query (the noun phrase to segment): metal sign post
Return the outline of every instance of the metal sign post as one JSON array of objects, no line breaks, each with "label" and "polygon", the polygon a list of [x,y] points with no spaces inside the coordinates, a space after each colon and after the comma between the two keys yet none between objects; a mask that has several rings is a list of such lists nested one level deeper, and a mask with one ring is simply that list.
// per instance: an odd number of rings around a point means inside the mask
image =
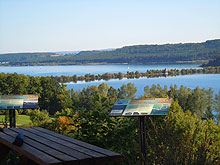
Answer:
[{"label": "metal sign post", "polygon": [[9,112],[10,128],[13,128],[14,127],[15,129],[16,125],[16,116],[15,109],[10,109]]},{"label": "metal sign post", "polygon": [[148,98],[144,99],[121,99],[117,100],[108,116],[117,117],[138,117],[139,140],[140,163],[140,165],[146,165],[146,116],[155,116],[155,115],[159,116],[163,115],[167,115],[172,101],[172,99],[164,98]]},{"label": "metal sign post", "polygon": [[138,120],[139,136],[139,144],[140,160],[140,165],[145,165],[146,163],[146,123],[145,116],[140,116],[139,118],[138,116]]}]

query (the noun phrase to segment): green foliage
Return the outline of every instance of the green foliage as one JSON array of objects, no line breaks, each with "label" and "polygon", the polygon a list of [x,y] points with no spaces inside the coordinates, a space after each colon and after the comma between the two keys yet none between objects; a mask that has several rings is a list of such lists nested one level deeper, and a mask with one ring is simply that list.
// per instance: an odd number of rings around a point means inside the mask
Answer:
[{"label": "green foliage", "polygon": [[154,83],[150,89],[150,86],[148,85],[144,88],[145,94],[144,93],[144,98],[158,98],[156,97],[161,98],[167,98],[168,96],[168,87],[166,86],[164,86],[164,90],[158,83],[157,87]]},{"label": "green foliage", "polygon": [[1,54],[0,57],[0,62],[16,62],[30,60],[38,59],[42,58],[43,59],[51,57],[51,55],[55,54],[53,53],[11,53],[9,54]]},{"label": "green foliage", "polygon": [[[10,121],[9,115],[9,111],[12,111],[10,110],[0,110],[4,113],[1,114],[4,114],[4,117],[1,122],[2,122],[5,128],[6,128],[10,125],[8,124]],[[16,123],[18,120],[18,112],[16,109],[15,111]]]},{"label": "green foliage", "polygon": [[[219,140],[219,131],[220,127],[216,124],[214,120],[207,119],[207,121],[203,121],[199,113],[206,114],[206,110],[214,107],[211,106],[213,98],[211,97],[213,93],[212,89],[207,90],[198,88],[192,90],[183,86],[178,89],[176,85],[171,86],[169,90],[166,86],[163,88],[159,85],[152,85],[152,87],[147,86],[145,89],[146,95],[142,97],[171,97],[175,100],[172,104],[169,114],[165,117],[151,117],[147,118],[147,141],[147,145],[146,147],[148,164],[201,164],[203,161],[206,164],[218,164],[220,147]],[[104,83],[99,86],[94,86],[86,88],[81,91],[71,91],[71,94],[75,109],[74,111],[64,111],[58,114],[60,115],[67,116],[75,111],[79,115],[74,117],[73,123],[69,125],[73,126],[68,135],[78,139],[122,154],[124,158],[124,164],[138,164],[139,153],[138,144],[137,118],[117,118],[109,117],[108,114],[112,106],[122,90],[126,92],[126,85],[123,85],[118,91]],[[199,109],[195,104],[201,104]],[[193,102],[188,101],[193,98]],[[178,104],[178,99],[181,104]],[[202,112],[200,108],[203,108]],[[62,133],[66,134],[66,131]],[[127,94],[123,96],[128,96]]]},{"label": "green foliage", "polygon": [[171,106],[169,113],[163,120],[156,118],[149,118],[152,124],[148,124],[147,143],[148,158],[149,164],[218,164],[220,161],[220,145],[219,141],[220,135],[220,128],[213,120],[203,121],[194,114],[193,116],[190,111],[184,112],[180,106],[179,106],[177,101],[174,101]]},{"label": "green foliage", "polygon": [[[5,95],[26,94],[37,94],[39,98],[38,100],[38,104],[41,110],[43,109],[47,109],[48,110],[50,114],[54,114],[57,111],[61,111],[61,110],[66,108],[71,107],[72,103],[65,85],[61,84],[61,86],[56,80],[49,78],[51,77],[34,77],[22,75],[18,75],[17,73],[12,74],[8,74],[0,73],[0,95]],[[21,110],[20,113],[22,113]]]},{"label": "green foliage", "polygon": [[9,121],[10,123],[9,118],[9,110],[5,110],[5,112],[3,124],[5,128],[8,128],[9,124],[8,126]]},{"label": "green foliage", "polygon": [[202,64],[203,67],[214,66],[220,66],[220,54],[216,55],[213,55],[212,57],[207,64]]},{"label": "green foliage", "polygon": [[131,98],[129,99],[135,98],[135,93],[137,92],[137,88],[135,87],[133,83],[129,83],[126,85],[127,84],[123,84],[120,88],[119,90],[118,88],[118,98],[122,99],[125,98]]},{"label": "green foliage", "polygon": [[128,46],[110,51],[82,51],[72,58],[73,63],[74,62],[84,63],[97,62],[120,63],[139,63],[143,64],[156,62],[157,63],[162,63],[182,61],[202,60],[206,60],[216,53],[220,53],[219,49],[220,45],[220,40],[212,40],[201,43],[197,43],[175,44],[153,45],[144,45]]},{"label": "green foliage", "polygon": [[[214,110],[215,111],[219,114],[218,107],[218,97],[220,94],[216,96],[215,102],[213,102],[214,98],[213,97],[213,90],[214,89],[210,88],[207,90],[203,88],[204,89],[200,89],[199,86],[192,90],[192,89],[185,87],[181,85],[179,89],[178,89],[177,85],[172,86],[172,84],[169,89],[169,91],[167,86],[163,86],[165,87],[163,89],[158,83],[157,87],[154,83],[151,88],[149,85],[144,88],[145,93],[143,97],[143,98],[147,98],[168,97],[175,99],[173,100],[178,100],[179,104],[185,113],[188,110],[192,112],[193,114],[197,114],[198,117],[203,118],[213,119],[219,115],[213,115]],[[215,107],[214,109],[214,105],[215,103]]]},{"label": "green foliage", "polygon": [[168,74],[165,74],[165,70],[148,70],[145,72],[139,72],[139,71],[123,73],[119,72],[120,73],[107,73],[95,75],[91,74],[86,74],[83,76],[81,76],[77,77],[76,75],[72,76],[64,76],[64,75],[57,77],[59,76],[51,76],[51,78],[61,83],[71,82],[84,81],[88,82],[98,80],[102,80],[100,79],[106,80],[115,79],[119,79],[119,80],[123,78],[131,79],[143,77],[151,78],[156,77],[161,77],[174,76],[183,75],[202,74],[220,74],[220,66],[216,66],[218,67],[209,67],[201,69],[181,69],[183,70],[176,69],[172,69],[168,70]]},{"label": "green foliage", "polygon": [[71,99],[70,99],[65,85],[62,84],[60,87],[60,84],[56,81],[46,77],[41,77],[41,86],[43,89],[39,99],[39,105],[41,109],[46,109],[48,110],[50,114],[54,114],[56,111],[60,111],[70,106],[71,106]]},{"label": "green foliage", "polygon": [[[18,115],[16,118],[16,125],[17,123],[19,128],[20,124],[22,127],[22,125],[31,123],[30,116],[24,115]],[[0,115],[0,123],[3,123],[6,128],[6,126],[5,115]],[[7,118],[7,124],[9,122],[9,118]]]},{"label": "green foliage", "polygon": [[214,110],[216,114],[215,116],[218,123],[220,123],[220,90],[219,93],[215,95],[214,106]]},{"label": "green foliage", "polygon": [[49,119],[49,115],[48,111],[44,110],[41,111],[38,109],[34,110],[33,110],[29,112],[30,120],[31,120],[33,124],[39,125],[40,123],[44,123],[48,121]]},{"label": "green foliage", "polygon": [[72,109],[68,108],[64,109],[60,112],[58,110],[54,115],[54,117],[64,116],[68,117],[72,117],[75,113]]},{"label": "green foliage", "polygon": [[100,104],[99,106],[92,110],[85,110],[79,111],[79,115],[77,119],[77,123],[72,124],[76,127],[70,131],[69,136],[73,137],[86,142],[108,149],[114,151],[121,153],[124,156],[126,164],[135,164],[137,161],[138,152],[137,133],[137,120],[133,118],[134,119],[124,118],[110,118],[108,115],[109,111],[107,111],[106,106]]},{"label": "green foliage", "polygon": [[[137,90],[133,83],[123,84],[118,90],[103,83],[98,86],[91,86],[80,91],[71,90],[67,91],[66,87],[50,77],[33,77],[15,74],[4,74],[0,73],[0,94],[39,94],[39,105],[42,111],[36,110],[30,112],[30,118],[33,123],[41,126],[95,145],[117,152],[121,153],[124,158],[123,164],[129,164],[131,165],[138,164],[139,153],[138,146],[138,141],[137,118],[117,118],[109,117],[108,115],[117,98],[135,98],[135,94]],[[146,138],[147,164],[220,164],[220,123],[219,125],[220,117],[220,92],[213,98],[213,89],[201,89],[197,87],[193,90],[182,85],[179,89],[176,84],[168,89],[168,86],[162,87],[159,85],[154,85],[144,87],[145,93],[143,97],[157,98],[155,97],[170,97],[174,100],[171,106],[169,113],[166,117],[147,117],[146,122],[147,134]],[[48,112],[55,115],[54,119],[49,122]],[[153,72],[149,70],[149,73],[156,75],[161,73],[159,71]],[[138,76],[142,73],[136,72],[135,75]],[[194,69],[189,72],[194,73]],[[183,75],[187,72],[183,70]],[[175,73],[181,73],[176,70]],[[134,75],[129,73],[129,76]]]},{"label": "green foliage", "polygon": [[[137,130],[136,125],[137,121],[136,119],[120,118],[112,118],[108,116],[109,113],[117,98],[118,92],[117,90],[103,83],[98,86],[92,86],[85,89],[85,88],[80,92],[75,91],[71,90],[71,94],[75,109],[75,114],[77,111],[78,115],[73,116],[73,111],[69,112],[59,112],[57,117],[62,116],[63,113],[70,117],[72,113],[73,119],[71,126],[73,126],[69,134],[69,136],[76,138],[83,141],[105,148],[122,153],[128,159],[124,161],[128,164],[135,164],[137,161],[138,151],[137,134]],[[131,93],[126,94],[126,88],[134,88],[133,84],[128,84],[130,85],[125,85],[125,96],[134,97],[135,90]],[[64,118],[61,119],[64,121]],[[70,127],[66,127],[67,129]]]},{"label": "green foliage", "polygon": [[192,112],[197,114],[199,117],[203,117],[207,108],[208,105],[210,105],[206,102],[208,101],[207,98],[206,90],[204,89],[201,90],[199,87],[196,87],[193,91],[189,96],[187,101],[188,107],[186,107],[192,111]]}]

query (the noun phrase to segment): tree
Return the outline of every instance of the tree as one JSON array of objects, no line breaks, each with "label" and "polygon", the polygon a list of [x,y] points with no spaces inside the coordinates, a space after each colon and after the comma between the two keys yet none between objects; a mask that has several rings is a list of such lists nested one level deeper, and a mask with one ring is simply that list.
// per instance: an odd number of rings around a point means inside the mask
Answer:
[{"label": "tree", "polygon": [[178,89],[176,83],[173,88],[172,84],[170,87],[169,93],[168,91],[169,97],[170,97],[174,99],[175,101],[177,99],[178,95]]},{"label": "tree", "polygon": [[208,106],[207,99],[206,95],[207,93],[205,89],[202,89],[202,90],[197,86],[192,92],[189,96],[187,102],[188,102],[187,107],[187,109],[194,113],[196,113],[199,117],[203,118],[206,111]]},{"label": "tree", "polygon": [[29,112],[30,120],[31,120],[33,124],[35,124],[39,125],[41,123],[47,122],[49,118],[49,114],[48,111],[44,110],[41,111],[38,109],[34,110],[33,110]]},{"label": "tree", "polygon": [[178,98],[179,104],[183,109],[185,112],[187,110],[188,98],[191,93],[191,89],[188,88],[183,86],[184,85],[181,85],[178,93]]},{"label": "tree", "polygon": [[40,77],[42,90],[41,96],[39,99],[39,105],[41,109],[47,109],[50,114],[54,114],[57,111],[61,111],[61,110],[72,106],[72,102],[70,97],[68,93],[65,85],[63,84],[60,85],[58,82],[50,78],[46,77]]},{"label": "tree", "polygon": [[164,98],[168,97],[168,87],[166,86],[164,86],[164,90],[158,83],[157,85],[157,87],[154,83],[151,88],[147,85],[144,89],[145,92],[144,97],[145,98]]},{"label": "tree", "polygon": [[214,104],[214,110],[216,114],[215,117],[218,123],[220,123],[220,90],[219,93],[215,95]]},{"label": "tree", "polygon": [[137,88],[135,87],[133,83],[130,83],[126,84],[128,85],[124,84],[118,89],[118,98],[122,99],[125,98],[132,98],[130,99],[135,98],[135,93],[137,92]]},{"label": "tree", "polygon": [[184,112],[180,106],[179,107],[178,101],[173,101],[170,108],[168,115],[162,119],[156,118],[149,118],[149,122],[147,124],[147,149],[146,147],[147,154],[147,158],[148,164],[218,164],[220,161],[220,143],[218,142],[220,137],[220,127],[215,124],[214,120],[202,121],[196,114],[192,114],[190,111]]},{"label": "tree", "polygon": [[206,90],[206,97],[205,102],[206,100],[207,107],[205,111],[204,117],[208,119],[214,119],[213,108],[213,94],[214,92],[212,88],[209,88],[209,90]]}]

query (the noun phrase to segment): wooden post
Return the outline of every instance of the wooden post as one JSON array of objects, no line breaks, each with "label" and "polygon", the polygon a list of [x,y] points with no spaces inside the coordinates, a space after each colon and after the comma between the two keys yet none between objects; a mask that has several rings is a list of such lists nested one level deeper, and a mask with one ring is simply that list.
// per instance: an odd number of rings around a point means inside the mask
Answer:
[{"label": "wooden post", "polygon": [[145,116],[139,116],[138,119],[139,136],[139,144],[140,160],[140,165],[146,165],[146,128],[145,123],[146,125]]}]

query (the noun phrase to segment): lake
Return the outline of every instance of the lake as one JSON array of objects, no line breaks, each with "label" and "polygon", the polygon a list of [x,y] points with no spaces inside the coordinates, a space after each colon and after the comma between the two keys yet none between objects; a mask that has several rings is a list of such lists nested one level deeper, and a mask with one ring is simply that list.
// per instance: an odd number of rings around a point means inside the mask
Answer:
[{"label": "lake", "polygon": [[[199,64],[161,64],[159,65],[153,64],[149,65],[79,65],[57,66],[31,66],[9,67],[0,67],[0,72],[8,73],[12,73],[17,72],[18,74],[22,74],[34,76],[52,76],[50,75],[57,76],[66,75],[73,76],[75,73],[77,76],[84,75],[87,73],[94,74],[102,74],[107,72],[110,73],[116,73],[120,72],[125,73],[127,72],[129,66],[129,71],[134,71],[138,70],[140,72],[145,72],[148,70],[153,69],[153,70],[157,69],[161,70],[166,68],[171,69],[184,69],[182,68],[188,69],[192,68],[199,69]],[[99,81],[85,82],[70,83],[66,83],[68,89],[74,88],[74,90],[78,90],[88,86],[94,85],[98,85],[104,82],[117,89],[123,84],[126,84],[130,82],[135,84],[138,90],[135,96],[139,96],[144,94],[144,87],[148,85],[150,86],[153,84],[159,84],[163,87],[165,85],[169,86],[172,85],[177,84],[177,86],[183,85],[193,89],[197,86],[208,89],[209,87],[213,88],[216,94],[217,94],[220,89],[220,74],[198,74],[194,75],[188,75],[171,77],[151,78],[129,79],[125,79],[119,80],[117,79],[105,81],[103,80]]]},{"label": "lake", "polygon": [[152,86],[152,84],[160,84],[160,86],[164,87],[164,85],[170,86],[175,84],[179,87],[182,85],[193,89],[197,86],[201,87],[199,88],[204,88],[208,89],[211,87],[214,91],[216,95],[220,89],[220,74],[197,74],[195,75],[190,75],[178,76],[170,77],[150,78],[145,78],[147,77],[137,79],[133,79],[111,80],[107,81],[103,80],[97,81],[87,82],[67,83],[66,82],[68,90],[69,89],[73,88],[75,90],[86,88],[87,86],[98,85],[104,82],[105,83],[117,89],[123,84],[126,84],[130,82],[134,84],[137,88],[138,90],[136,94],[136,96],[144,95],[144,89],[147,85]]},{"label": "lake", "polygon": [[51,75],[55,76],[59,76],[63,75],[68,76],[72,76],[75,74],[78,76],[85,75],[86,73],[95,74],[102,74],[107,72],[110,73],[119,73],[117,72],[127,73],[129,66],[129,71],[134,72],[138,70],[140,72],[146,72],[146,70],[155,69],[153,70],[157,69],[161,70],[166,68],[169,69],[184,69],[182,68],[188,69],[193,68],[198,69],[200,64],[163,64],[157,65],[159,64],[145,65],[128,65],[124,64],[126,65],[77,65],[57,66],[27,66],[7,67],[0,67],[0,72],[9,73],[13,73],[15,72],[19,74],[22,74],[34,76],[51,76]]}]

